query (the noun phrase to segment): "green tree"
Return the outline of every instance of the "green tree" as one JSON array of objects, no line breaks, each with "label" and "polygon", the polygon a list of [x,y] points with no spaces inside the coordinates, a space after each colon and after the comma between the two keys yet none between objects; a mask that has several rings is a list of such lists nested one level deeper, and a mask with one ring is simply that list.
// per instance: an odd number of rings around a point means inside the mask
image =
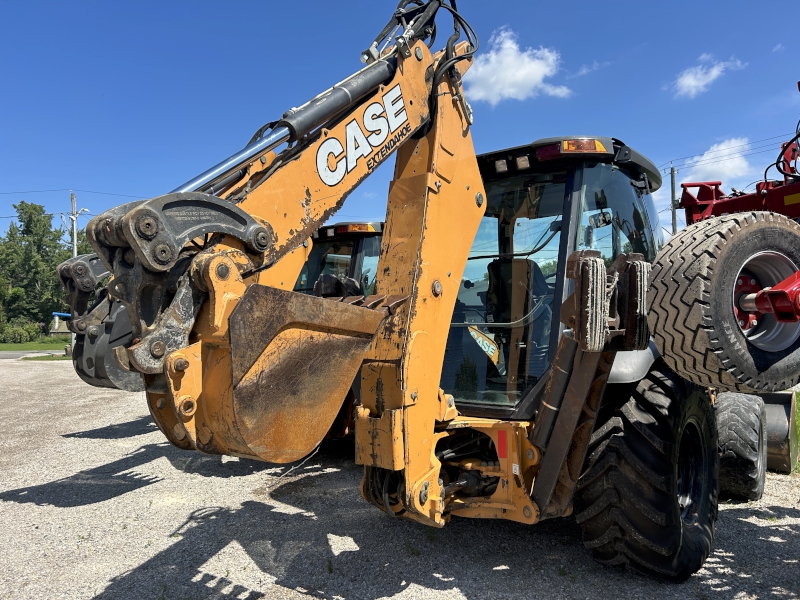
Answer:
[{"label": "green tree", "polygon": [[[5,235],[0,238],[0,316],[2,320],[48,324],[51,319],[51,312],[67,310],[62,287],[55,271],[58,264],[71,256],[71,245],[64,240],[65,230],[52,227],[51,216],[47,215],[43,206],[23,201],[14,205],[18,220],[11,223]],[[84,236],[78,253],[92,252]]]}]

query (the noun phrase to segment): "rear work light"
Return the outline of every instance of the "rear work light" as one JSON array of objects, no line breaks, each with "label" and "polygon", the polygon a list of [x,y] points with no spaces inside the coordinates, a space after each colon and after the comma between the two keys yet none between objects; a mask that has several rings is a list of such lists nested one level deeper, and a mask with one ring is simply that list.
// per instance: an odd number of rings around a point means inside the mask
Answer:
[{"label": "rear work light", "polygon": [[608,151],[602,143],[596,139],[572,139],[536,148],[535,153],[537,160],[541,161],[555,159],[559,158],[566,154],[595,153],[608,153]]},{"label": "rear work light", "polygon": [[355,232],[377,232],[374,226],[370,224],[356,223],[358,224],[350,224],[338,226],[335,228],[336,234],[339,234]]},{"label": "rear work light", "polygon": [[564,140],[561,144],[561,149],[562,153],[607,153],[606,149],[600,141],[595,139],[575,139],[573,140]]},{"label": "rear work light", "polygon": [[495,163],[495,169],[497,173],[503,173],[508,171],[508,167],[507,162],[506,160],[496,160]]}]

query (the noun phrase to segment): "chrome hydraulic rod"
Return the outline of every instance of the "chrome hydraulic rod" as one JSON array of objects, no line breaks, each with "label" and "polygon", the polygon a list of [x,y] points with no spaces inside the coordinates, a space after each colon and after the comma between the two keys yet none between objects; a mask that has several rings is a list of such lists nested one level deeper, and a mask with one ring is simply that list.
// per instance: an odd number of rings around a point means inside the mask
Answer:
[{"label": "chrome hydraulic rod", "polygon": [[300,107],[286,112],[282,119],[270,133],[169,193],[182,193],[194,191],[207,192],[222,180],[228,178],[237,171],[243,169],[249,162],[286,142],[294,142],[299,139],[356,103],[394,75],[397,67],[397,56],[390,56],[385,59],[374,62],[346,79],[318,95]]},{"label": "chrome hydraulic rod", "polygon": [[207,187],[212,185],[232,172],[243,167],[252,160],[265,153],[288,141],[290,137],[290,130],[285,127],[278,127],[262,138],[192,179],[170,192],[171,193],[182,193],[194,191],[203,191]]}]

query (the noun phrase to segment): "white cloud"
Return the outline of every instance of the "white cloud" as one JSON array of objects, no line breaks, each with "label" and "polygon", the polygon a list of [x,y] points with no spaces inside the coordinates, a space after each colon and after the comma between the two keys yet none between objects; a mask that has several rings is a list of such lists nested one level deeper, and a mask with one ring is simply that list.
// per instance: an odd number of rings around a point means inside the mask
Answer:
[{"label": "white cloud", "polygon": [[744,68],[748,65],[733,57],[727,61],[717,61],[711,54],[703,54],[697,59],[700,64],[688,68],[679,73],[673,84],[673,88],[675,92],[675,97],[684,97],[693,98],[707,91],[712,83],[730,70],[739,70]]},{"label": "white cloud", "polygon": [[515,34],[509,29],[503,28],[493,34],[489,41],[490,49],[479,55],[465,77],[467,97],[472,101],[485,101],[494,106],[504,99],[524,100],[542,94],[562,98],[570,96],[572,92],[565,86],[557,86],[543,81],[559,72],[560,55],[556,50],[542,47],[537,49],[529,48],[521,50]]},{"label": "white cloud", "polygon": [[610,62],[600,62],[596,60],[590,65],[583,64],[580,68],[575,74],[570,76],[570,78],[583,76],[595,71],[608,67],[610,64]]},{"label": "white cloud", "polygon": [[754,169],[750,164],[745,156],[750,147],[747,137],[727,139],[717,144],[713,144],[706,152],[687,161],[686,165],[681,170],[680,182],[721,181],[724,190],[729,191],[732,186],[740,186],[749,182],[744,180],[753,175]]},{"label": "white cloud", "polygon": [[784,50],[785,48],[782,43],[779,43],[773,47],[772,52],[780,52]]},{"label": "white cloud", "polygon": [[[721,181],[724,193],[730,193],[731,187],[742,189],[758,177],[757,171],[745,157],[751,147],[746,137],[727,139],[712,146],[702,154],[687,160],[678,169],[676,185],[676,194],[679,201],[683,191],[679,184],[688,182]],[[660,216],[661,225],[671,230],[671,217],[669,211],[671,197],[670,176],[668,171],[664,174],[662,187],[653,194],[653,199]],[[685,217],[683,209],[678,209],[678,227],[682,229]],[[692,192],[696,194],[696,187]]]}]

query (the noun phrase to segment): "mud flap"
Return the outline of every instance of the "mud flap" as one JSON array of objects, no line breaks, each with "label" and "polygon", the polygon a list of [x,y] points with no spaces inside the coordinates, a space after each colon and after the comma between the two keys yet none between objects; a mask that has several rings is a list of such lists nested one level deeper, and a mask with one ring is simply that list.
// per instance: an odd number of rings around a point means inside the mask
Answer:
[{"label": "mud flap", "polygon": [[293,462],[309,454],[323,439],[335,419],[376,332],[386,316],[386,312],[254,284],[248,288],[229,318],[235,423],[245,442],[258,457],[268,462],[283,463]]}]

